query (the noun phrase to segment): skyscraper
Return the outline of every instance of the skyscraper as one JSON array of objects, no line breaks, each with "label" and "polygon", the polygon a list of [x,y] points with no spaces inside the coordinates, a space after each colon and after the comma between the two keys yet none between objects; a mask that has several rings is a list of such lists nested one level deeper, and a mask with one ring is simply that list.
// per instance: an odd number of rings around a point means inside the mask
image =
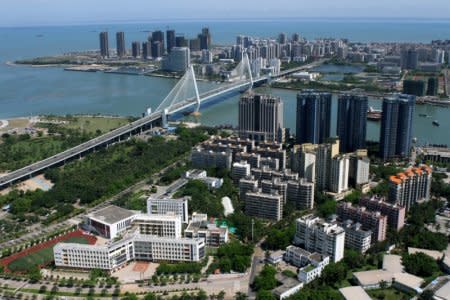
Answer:
[{"label": "skyscraper", "polygon": [[188,47],[188,40],[183,36],[176,36],[175,41],[176,47]]},{"label": "skyscraper", "polygon": [[164,43],[164,33],[161,31],[160,30],[152,32],[152,43],[159,42],[159,44],[161,55],[159,56],[162,56],[163,55],[165,50]]},{"label": "skyscraper", "polygon": [[143,42],[142,45],[142,57],[145,59],[151,58],[152,56],[151,42]]},{"label": "skyscraper", "polygon": [[140,55],[141,57],[141,53],[140,42],[136,41],[132,43],[132,56],[135,58],[139,57]]},{"label": "skyscraper", "polygon": [[207,50],[210,48],[211,42],[211,35],[209,30],[210,29],[205,27],[205,28],[202,29],[202,32],[198,37],[200,41],[200,50]]},{"label": "skyscraper", "polygon": [[358,149],[362,149],[366,147],[366,129],[367,119],[368,99],[366,96],[348,95],[339,96],[338,103],[338,113],[336,133],[340,140],[340,153],[354,152]]},{"label": "skyscraper", "polygon": [[330,137],[331,104],[332,96],[330,93],[323,93],[310,90],[306,90],[297,95],[296,131],[296,142],[299,144],[308,143],[319,144],[325,142],[326,139]]},{"label": "skyscraper", "polygon": [[188,67],[189,67],[190,63],[190,52],[189,48],[185,47],[174,47],[171,52],[162,62],[162,69],[171,72],[185,72]]},{"label": "skyscraper", "polygon": [[412,134],[412,122],[415,103],[415,97],[411,95],[399,94],[394,94],[389,97],[385,97],[383,101],[383,108],[381,129],[380,136],[380,156],[384,159],[389,159],[395,157],[404,157],[409,156],[411,148]]},{"label": "skyscraper", "polygon": [[172,49],[172,48],[176,46],[176,43],[175,30],[167,30],[166,32],[166,36],[167,42],[166,40],[167,45],[167,49],[168,53],[170,53]]},{"label": "skyscraper", "polygon": [[413,69],[411,70],[417,69],[418,65],[418,53],[416,49],[406,49],[401,51],[401,68],[404,69]]},{"label": "skyscraper", "polygon": [[241,96],[239,103],[239,136],[242,138],[249,138],[258,141],[274,141],[283,142],[283,103],[281,98],[268,95],[252,94]]},{"label": "skyscraper", "polygon": [[125,43],[125,36],[124,32],[117,32],[116,35],[117,57],[121,57],[125,56],[126,52]]},{"label": "skyscraper", "polygon": [[100,36],[100,52],[102,57],[104,58],[108,58],[109,56],[109,45],[108,36],[108,32],[101,32],[99,38]]}]

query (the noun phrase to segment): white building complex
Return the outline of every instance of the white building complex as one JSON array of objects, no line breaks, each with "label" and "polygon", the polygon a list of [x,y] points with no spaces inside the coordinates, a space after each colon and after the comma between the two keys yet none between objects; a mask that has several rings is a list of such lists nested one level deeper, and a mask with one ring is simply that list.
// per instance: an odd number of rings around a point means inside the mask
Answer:
[{"label": "white building complex", "polygon": [[345,233],[344,229],[336,224],[328,223],[318,217],[312,215],[308,215],[296,220],[296,233],[294,239],[294,243],[311,252],[316,252],[325,256],[330,256],[333,262],[338,262],[344,257]]},{"label": "white building complex", "polygon": [[[182,218],[185,211],[187,216],[187,204],[186,199],[174,200],[164,199],[160,202],[156,199],[149,200],[148,214],[137,213],[115,206],[110,206],[87,216],[86,221],[87,227],[95,233],[99,233],[110,240],[106,244],[98,245],[85,245],[70,243],[58,243],[54,248],[55,265],[59,267],[90,269],[95,268],[112,271],[132,260],[157,261],[176,261],[197,262],[205,257],[205,250],[206,242],[204,237],[182,238]],[[153,214],[156,212],[168,212],[165,214]],[[175,202],[168,205],[169,200]]]},{"label": "white building complex", "polygon": [[169,213],[173,213],[181,218],[182,223],[188,223],[188,198],[175,199],[163,198],[162,199],[151,197],[147,199],[147,213],[150,215],[158,214],[156,215],[163,215]]},{"label": "white building complex", "polygon": [[63,267],[89,269],[100,269],[112,271],[132,260],[159,261],[176,261],[197,262],[204,258],[205,254],[205,243],[203,239],[170,238],[146,235],[136,232],[119,241],[102,246],[94,245],[86,245],[67,243],[58,243],[54,248],[55,265],[59,267]]}]

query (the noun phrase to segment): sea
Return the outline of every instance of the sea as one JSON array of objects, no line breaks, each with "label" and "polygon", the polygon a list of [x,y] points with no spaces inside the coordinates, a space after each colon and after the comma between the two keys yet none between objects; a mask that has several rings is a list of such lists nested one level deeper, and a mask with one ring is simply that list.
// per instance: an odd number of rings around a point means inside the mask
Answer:
[{"label": "sea", "polygon": [[[450,39],[450,20],[398,20],[380,19],[376,20],[350,19],[285,19],[281,20],[174,21],[139,23],[108,24],[34,27],[0,27],[0,119],[48,114],[64,115],[69,114],[100,114],[130,116],[141,116],[149,107],[155,109],[176,83],[176,79],[115,74],[74,72],[65,71],[58,67],[36,67],[12,65],[8,63],[20,59],[55,55],[76,51],[99,49],[99,31],[109,31],[110,49],[115,46],[115,32],[124,31],[127,44],[129,48],[132,41],[145,41],[150,31],[172,29],[188,38],[196,36],[203,27],[209,27],[214,45],[233,45],[237,35],[248,35],[258,37],[275,37],[281,32],[290,35],[295,32],[308,39],[328,37],[348,39],[352,41],[372,42],[407,42],[428,43],[432,40],[441,39]],[[414,124],[414,134],[419,144],[434,143],[450,145],[450,108],[426,105],[417,106],[415,111]],[[203,109],[199,121],[207,125],[237,125],[237,103],[240,95],[231,95],[218,103]],[[295,119],[296,91],[268,88],[264,91],[283,98],[285,112],[284,125],[295,133]],[[378,140],[380,123],[368,122],[368,140]],[[199,87],[202,92],[216,87],[216,83],[200,82]],[[369,105],[376,109],[381,108],[381,100],[371,98]],[[333,123],[332,133],[334,135],[337,106],[334,100],[332,113]],[[439,127],[431,125],[433,120],[441,122]],[[339,73],[339,67],[331,66],[335,72]],[[427,114],[428,118],[420,117],[419,114]],[[340,74],[333,74],[338,79]]]}]

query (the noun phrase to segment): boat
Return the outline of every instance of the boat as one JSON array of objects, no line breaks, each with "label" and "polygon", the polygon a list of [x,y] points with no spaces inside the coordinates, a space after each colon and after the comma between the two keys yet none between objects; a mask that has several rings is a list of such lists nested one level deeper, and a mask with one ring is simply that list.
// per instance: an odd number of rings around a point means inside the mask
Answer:
[{"label": "boat", "polygon": [[382,116],[382,112],[381,110],[377,110],[370,106],[367,112],[367,118],[368,120],[377,121],[381,120]]},{"label": "boat", "polygon": [[426,117],[427,118],[432,116],[425,114],[424,114],[419,114],[419,117]]},{"label": "boat", "polygon": [[431,123],[435,126],[440,126],[440,123],[436,120],[435,120]]}]

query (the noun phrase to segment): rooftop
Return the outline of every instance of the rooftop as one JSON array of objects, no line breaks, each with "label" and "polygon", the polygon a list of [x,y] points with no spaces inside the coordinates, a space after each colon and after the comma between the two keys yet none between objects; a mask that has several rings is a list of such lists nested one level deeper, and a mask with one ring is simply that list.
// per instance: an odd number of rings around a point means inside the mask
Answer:
[{"label": "rooftop", "polygon": [[422,253],[427,255],[437,260],[442,258],[444,254],[441,252],[440,251],[423,249],[418,248],[408,247],[408,254]]},{"label": "rooftop", "polygon": [[371,300],[370,296],[366,293],[364,289],[359,286],[349,286],[351,287],[347,287],[339,289],[339,290],[346,300]]},{"label": "rooftop", "polygon": [[401,256],[397,255],[384,255],[383,258],[383,270],[390,271],[388,272],[398,273],[403,272],[403,268],[402,263]]},{"label": "rooftop", "polygon": [[112,205],[110,206],[109,206],[89,214],[88,217],[102,223],[109,224],[114,224],[133,216],[135,213],[129,210],[113,205]]}]

